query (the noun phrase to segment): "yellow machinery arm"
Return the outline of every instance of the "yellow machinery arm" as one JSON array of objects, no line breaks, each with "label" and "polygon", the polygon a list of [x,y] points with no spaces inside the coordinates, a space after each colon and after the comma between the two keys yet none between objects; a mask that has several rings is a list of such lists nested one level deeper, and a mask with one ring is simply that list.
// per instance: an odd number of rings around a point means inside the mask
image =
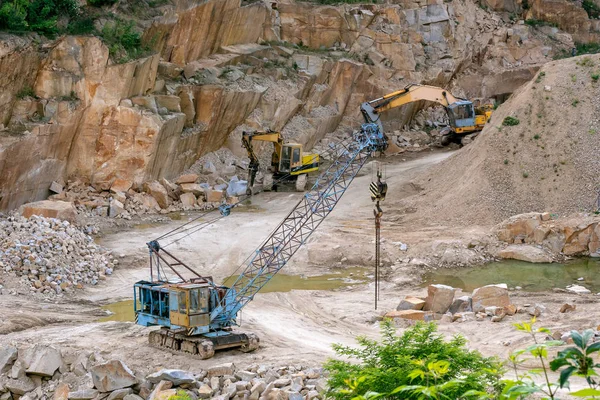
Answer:
[{"label": "yellow machinery arm", "polygon": [[379,114],[383,112],[403,105],[421,100],[435,102],[447,107],[451,104],[464,100],[454,96],[449,92],[441,88],[432,86],[414,84],[408,86],[404,89],[385,95],[382,97],[366,102],[361,105],[361,111],[367,123],[377,123],[382,131],[383,129],[380,119]]}]

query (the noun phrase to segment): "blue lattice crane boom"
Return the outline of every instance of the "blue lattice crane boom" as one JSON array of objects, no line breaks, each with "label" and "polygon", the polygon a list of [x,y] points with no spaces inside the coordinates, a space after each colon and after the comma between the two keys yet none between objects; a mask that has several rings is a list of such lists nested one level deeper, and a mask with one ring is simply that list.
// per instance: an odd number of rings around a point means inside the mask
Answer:
[{"label": "blue lattice crane boom", "polygon": [[[197,355],[203,358],[210,358],[218,348],[241,347],[242,351],[251,351],[258,347],[258,338],[252,334],[236,333],[232,329],[237,323],[238,314],[290,259],[335,207],[355,177],[371,155],[376,152],[383,152],[387,147],[387,139],[376,124],[365,124],[350,139],[336,144],[333,149],[334,160],[328,169],[320,175],[311,190],[304,195],[291,211],[255,252],[247,265],[231,287],[217,286],[211,278],[198,275],[182,283],[172,284],[166,282],[142,281],[135,284],[135,295],[136,321],[143,326],[160,325],[163,329],[151,332],[149,339],[152,345]],[[148,244],[158,272],[165,265],[176,271],[176,265],[194,271],[161,247],[156,240]],[[228,215],[229,208],[221,212]]]}]

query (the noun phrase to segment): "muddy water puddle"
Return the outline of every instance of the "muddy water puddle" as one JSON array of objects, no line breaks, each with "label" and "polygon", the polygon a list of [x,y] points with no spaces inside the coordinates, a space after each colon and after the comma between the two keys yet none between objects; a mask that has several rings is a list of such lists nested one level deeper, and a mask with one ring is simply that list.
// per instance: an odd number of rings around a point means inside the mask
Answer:
[{"label": "muddy water puddle", "polygon": [[[425,274],[423,286],[434,283],[447,285],[469,291],[482,286],[495,283],[506,283],[509,288],[520,287],[524,290],[533,292],[550,291],[554,288],[564,288],[569,285],[576,284],[581,285],[589,289],[594,293],[600,292],[600,260],[592,259],[576,259],[563,264],[556,263],[548,264],[535,264],[514,260],[491,263],[484,266],[470,268],[446,270],[438,270]],[[579,281],[580,277],[585,279]]]},{"label": "muddy water puddle", "polygon": [[[332,290],[359,284],[365,283],[372,278],[371,271],[364,268],[357,267],[345,269],[340,272],[334,272],[322,275],[306,277],[295,275],[276,274],[260,291],[260,293],[281,292],[288,292],[292,290]],[[127,322],[134,321],[133,300],[127,300],[109,304],[101,307],[101,309],[112,313],[99,319],[99,322],[116,321],[123,321]],[[235,275],[225,280],[223,284],[227,286],[232,285],[239,276]]]}]

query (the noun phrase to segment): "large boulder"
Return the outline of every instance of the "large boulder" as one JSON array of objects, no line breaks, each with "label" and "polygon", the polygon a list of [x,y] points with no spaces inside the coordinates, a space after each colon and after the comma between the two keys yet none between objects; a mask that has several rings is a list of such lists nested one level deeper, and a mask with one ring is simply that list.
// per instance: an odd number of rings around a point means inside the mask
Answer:
[{"label": "large boulder", "polygon": [[131,181],[123,179],[116,179],[112,184],[110,188],[110,191],[114,193],[121,192],[125,193],[126,192],[131,188],[133,184]]},{"label": "large boulder", "polygon": [[108,362],[91,367],[90,370],[94,386],[97,389],[101,392],[108,392],[132,386],[136,384],[137,380],[132,371],[122,362],[118,360],[113,360]]},{"label": "large boulder", "polygon": [[227,190],[227,196],[233,197],[234,196],[240,196],[245,195],[247,190],[248,184],[248,182],[244,180],[239,180],[237,176],[233,176],[235,177],[232,177],[228,185]]},{"label": "large boulder", "polygon": [[428,285],[428,295],[426,299],[425,304],[423,309],[427,311],[431,311],[435,313],[445,313],[453,303],[455,290],[453,287],[445,285],[438,284]]},{"label": "large boulder", "polygon": [[37,387],[33,380],[23,373],[15,379],[9,379],[5,382],[4,386],[12,393],[20,396],[33,390]]},{"label": "large boulder", "polygon": [[198,184],[192,183],[185,183],[181,184],[181,189],[183,193],[191,193],[196,196],[199,196],[204,193],[204,190],[202,186]]},{"label": "large boulder", "polygon": [[499,307],[509,307],[510,302],[507,285],[505,284],[497,284],[493,285],[488,285],[474,290],[472,296],[472,308],[475,313],[485,310],[486,307],[494,306]]},{"label": "large boulder", "polygon": [[425,305],[425,301],[419,298],[411,296],[406,296],[400,303],[397,307],[396,309],[397,311],[406,310],[422,310]]},{"label": "large boulder", "polygon": [[98,395],[98,391],[93,389],[84,389],[82,390],[75,391],[73,392],[69,392],[68,396],[68,400],[90,400],[96,398]]},{"label": "large boulder", "polygon": [[527,238],[533,236],[534,229],[542,223],[541,213],[532,212],[532,213],[521,214],[513,216],[500,224],[497,228],[497,233],[499,239],[508,243],[514,243],[519,240],[523,241]]},{"label": "large boulder", "polygon": [[174,183],[182,185],[180,184],[196,183],[199,177],[199,175],[195,174],[187,174],[180,176]]},{"label": "large boulder", "polygon": [[1,374],[10,368],[10,367],[14,362],[17,358],[18,352],[17,348],[13,346],[6,346],[0,350],[0,374]]},{"label": "large boulder", "polygon": [[397,311],[391,311],[385,314],[385,318],[399,318],[413,320],[418,320],[423,321],[432,319],[432,313],[419,310],[403,310]]},{"label": "large boulder", "polygon": [[76,218],[77,212],[72,203],[64,201],[56,201],[45,200],[26,204],[20,207],[20,214],[27,218],[31,217],[33,215],[42,216],[48,218],[55,218],[72,222],[74,222]]},{"label": "large boulder", "polygon": [[545,250],[532,245],[510,245],[498,253],[498,257],[505,259],[514,259],[528,262],[533,263],[551,263],[553,260],[552,256],[547,252]]},{"label": "large boulder", "polygon": [[182,384],[188,383],[192,383],[196,380],[193,374],[187,371],[171,369],[163,369],[158,372],[151,374],[146,377],[147,380],[154,384],[158,383],[162,380],[164,380],[172,382],[174,386],[178,386]]},{"label": "large boulder", "polygon": [[457,298],[456,298],[451,305],[449,309],[449,312],[453,314],[457,313],[468,312],[472,311],[472,298],[469,296],[462,296]]},{"label": "large boulder", "polygon": [[51,346],[41,345],[35,345],[34,347],[25,350],[21,359],[26,369],[27,374],[37,375],[49,377],[53,376],[54,374],[63,364],[62,356],[60,350],[57,349]]},{"label": "large boulder", "polygon": [[153,182],[148,182],[144,184],[144,190],[149,194],[156,200],[160,207],[164,209],[169,206],[169,197],[166,188],[157,181],[151,181]]},{"label": "large boulder", "polygon": [[211,367],[207,370],[208,376],[210,378],[216,376],[230,375],[234,375],[235,371],[235,365],[232,363],[227,363],[223,364]]}]

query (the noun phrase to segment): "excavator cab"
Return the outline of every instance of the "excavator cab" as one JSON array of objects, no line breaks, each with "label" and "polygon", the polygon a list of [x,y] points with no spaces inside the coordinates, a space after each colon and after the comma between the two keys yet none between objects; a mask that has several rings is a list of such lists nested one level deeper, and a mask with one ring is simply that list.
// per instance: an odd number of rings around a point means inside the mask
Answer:
[{"label": "excavator cab", "polygon": [[302,146],[299,144],[293,144],[284,144],[282,148],[279,167],[279,172],[288,173],[294,172],[302,167]]},{"label": "excavator cab", "polygon": [[[450,126],[453,127],[456,133],[462,133],[467,130],[471,130],[475,125],[475,110],[472,102],[467,100],[462,100],[451,104],[446,107],[447,112],[450,122]],[[470,127],[471,129],[465,129]]]}]

